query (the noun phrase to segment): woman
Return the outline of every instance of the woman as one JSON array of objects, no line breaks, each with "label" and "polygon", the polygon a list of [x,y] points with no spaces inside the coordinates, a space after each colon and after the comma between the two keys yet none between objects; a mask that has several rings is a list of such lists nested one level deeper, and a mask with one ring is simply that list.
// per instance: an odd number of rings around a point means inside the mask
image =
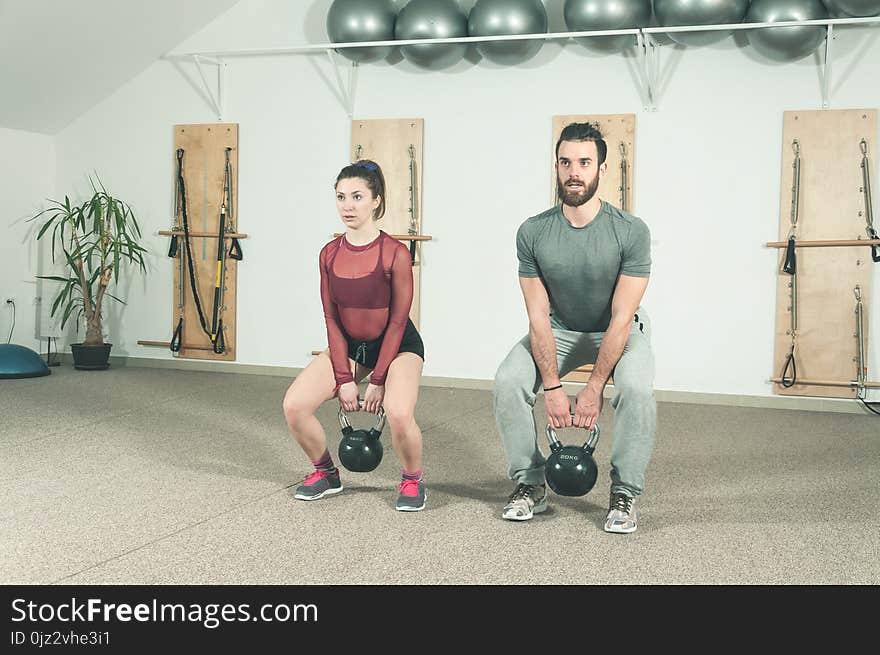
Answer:
[{"label": "woman", "polygon": [[324,429],[313,414],[322,403],[336,395],[345,412],[357,412],[360,404],[357,383],[371,371],[363,401],[364,411],[377,414],[382,406],[392,433],[392,445],[403,467],[396,510],[418,511],[424,508],[426,493],[422,478],[422,434],[413,417],[424,358],[423,342],[409,316],[413,295],[413,278],[409,249],[374,225],[385,212],[385,180],[377,163],[365,159],[342,168],[335,183],[337,210],[345,225],[345,233],[324,246],[320,254],[321,294],[329,345],[295,380],[284,397],[283,410],[290,430],[316,468],[296,490],[295,497],[302,500],[316,500],[343,490],[339,473],[328,450]]}]

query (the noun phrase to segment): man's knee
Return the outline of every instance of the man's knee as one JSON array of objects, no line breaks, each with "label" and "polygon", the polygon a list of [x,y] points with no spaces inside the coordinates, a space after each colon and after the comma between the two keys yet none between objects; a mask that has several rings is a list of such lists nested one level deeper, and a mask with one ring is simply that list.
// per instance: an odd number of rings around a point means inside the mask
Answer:
[{"label": "man's knee", "polygon": [[494,391],[496,399],[505,397],[511,395],[519,395],[525,390],[534,385],[535,379],[529,370],[515,357],[510,356],[501,363],[496,372],[494,382]]},{"label": "man's knee", "polygon": [[654,391],[649,378],[630,377],[621,378],[615,377],[614,382],[615,391],[618,399],[630,402],[643,403],[654,403]]}]

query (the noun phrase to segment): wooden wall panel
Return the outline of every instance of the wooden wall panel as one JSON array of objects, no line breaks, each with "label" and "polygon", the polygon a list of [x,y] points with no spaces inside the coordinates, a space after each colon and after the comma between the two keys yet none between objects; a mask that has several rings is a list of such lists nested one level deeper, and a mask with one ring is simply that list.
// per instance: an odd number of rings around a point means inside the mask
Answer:
[{"label": "wooden wall panel", "polygon": [[[801,164],[796,241],[866,239],[860,141],[865,139],[873,168],[877,128],[877,110],[844,110],[788,111],[784,113],[780,197],[779,240],[786,241],[790,232],[793,201],[793,164],[795,157],[793,142],[798,140]],[[857,379],[857,349],[854,287],[860,284],[867,332],[873,271],[870,247],[805,247],[796,249],[798,326],[795,355],[798,380],[844,381]],[[786,250],[780,248],[778,259],[775,347],[772,378],[780,377],[791,346],[791,276],[781,272]],[[795,384],[787,389],[777,382],[773,387],[776,394],[789,395],[856,398],[856,388]]]},{"label": "wooden wall panel", "polygon": [[[424,119],[379,119],[375,120],[356,120],[352,122],[351,160],[368,159],[375,161],[381,166],[386,181],[386,214],[378,223],[378,227],[389,234],[401,235],[407,234],[410,227],[411,205],[415,207],[416,233],[422,234],[422,219],[421,204]],[[420,295],[421,251],[423,244],[416,245],[416,261],[413,267],[414,294],[410,317],[414,324],[419,328],[420,308]],[[410,146],[412,146],[415,169],[415,188],[411,189],[411,163]]]},{"label": "wooden wall panel", "polygon": [[[232,210],[231,221],[235,230],[238,225],[238,124],[195,124],[174,126],[173,175],[177,176],[177,148],[184,149],[183,172],[186,186],[187,204],[190,232],[218,233],[225,175],[225,147],[231,147],[230,160],[232,172]],[[236,356],[236,309],[237,261],[227,257],[226,265],[223,320],[226,346],[224,354],[216,354],[210,349],[211,339],[202,329],[191,289],[187,264],[184,265],[184,280],[180,279],[178,260],[174,259],[173,323],[171,334],[179,321],[178,300],[181,281],[185,284],[185,308],[182,347],[177,356],[186,358],[234,361]],[[210,330],[217,265],[217,237],[191,237],[194,270],[203,312]],[[184,249],[183,236],[179,240],[179,251]],[[246,242],[242,241],[241,246],[246,258]],[[227,252],[232,242],[225,238]],[[186,348],[187,345],[201,348]]]}]

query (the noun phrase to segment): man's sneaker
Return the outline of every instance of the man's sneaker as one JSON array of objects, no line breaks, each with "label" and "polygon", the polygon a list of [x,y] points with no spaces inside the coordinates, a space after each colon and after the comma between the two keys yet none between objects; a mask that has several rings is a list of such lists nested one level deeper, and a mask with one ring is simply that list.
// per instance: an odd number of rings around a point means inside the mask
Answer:
[{"label": "man's sneaker", "polygon": [[547,501],[545,485],[531,485],[519,483],[514,491],[510,496],[503,510],[503,518],[511,520],[524,521],[533,518],[534,514],[544,512],[547,508]]},{"label": "man's sneaker", "polygon": [[604,527],[605,532],[618,533],[633,533],[637,528],[637,513],[634,507],[635,498],[622,493],[612,493],[610,499],[609,509]]},{"label": "man's sneaker", "polygon": [[337,493],[343,490],[338,469],[333,473],[329,473],[325,471],[317,469],[305,478],[300,486],[296,489],[295,498],[302,500],[316,500],[322,498],[323,496]]},{"label": "man's sneaker", "polygon": [[401,511],[419,511],[425,508],[426,490],[422,480],[408,479],[404,479],[398,484],[399,493],[396,504],[396,510]]}]

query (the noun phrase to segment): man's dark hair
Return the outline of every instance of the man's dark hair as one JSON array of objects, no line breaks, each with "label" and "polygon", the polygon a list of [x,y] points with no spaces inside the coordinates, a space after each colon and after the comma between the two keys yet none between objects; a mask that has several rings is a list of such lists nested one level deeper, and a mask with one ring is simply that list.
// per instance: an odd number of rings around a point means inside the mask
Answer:
[{"label": "man's dark hair", "polygon": [[591,141],[595,142],[598,154],[598,166],[605,162],[607,154],[607,146],[600,131],[597,126],[591,123],[571,123],[564,128],[561,133],[556,145],[556,158],[558,159],[559,148],[562,141],[580,142]]}]

